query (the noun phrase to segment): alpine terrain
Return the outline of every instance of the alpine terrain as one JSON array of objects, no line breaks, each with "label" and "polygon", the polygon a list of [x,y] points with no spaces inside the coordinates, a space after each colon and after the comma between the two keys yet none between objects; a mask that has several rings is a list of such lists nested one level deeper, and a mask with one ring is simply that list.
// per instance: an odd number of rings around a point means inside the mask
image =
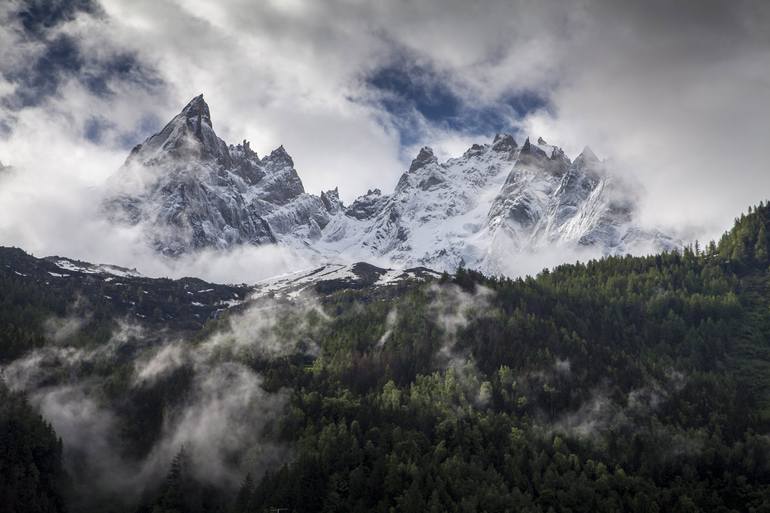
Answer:
[{"label": "alpine terrain", "polygon": [[612,256],[586,263],[566,264],[525,279],[491,278],[470,269],[439,275],[423,269],[387,270],[366,264],[330,265],[249,286],[213,284],[193,277],[176,280],[143,277],[134,270],[58,257],[37,258],[17,248],[0,248],[0,506],[8,512],[257,513],[267,511],[423,512],[428,511],[628,512],[766,511],[770,500],[770,315],[770,206],[762,203],[737,219],[734,227],[717,242],[644,257]]},{"label": "alpine terrain", "polygon": [[440,162],[428,146],[421,149],[390,195],[375,189],[343,206],[337,188],[314,195],[306,192],[293,161],[283,146],[260,158],[246,140],[236,145],[228,144],[216,135],[208,106],[200,94],[160,131],[133,149],[122,168],[111,178],[106,209],[113,220],[142,225],[153,248],[171,257],[206,248],[226,249],[240,244],[281,244],[326,261],[349,260],[388,261],[404,267],[422,266],[452,271],[460,265],[506,275],[515,265],[515,254],[546,248],[592,248],[602,255],[672,249],[679,244],[659,231],[645,231],[636,225],[634,195],[588,147],[572,161],[561,149],[541,139],[519,143],[510,134],[498,134],[491,144],[475,144],[460,157]]}]

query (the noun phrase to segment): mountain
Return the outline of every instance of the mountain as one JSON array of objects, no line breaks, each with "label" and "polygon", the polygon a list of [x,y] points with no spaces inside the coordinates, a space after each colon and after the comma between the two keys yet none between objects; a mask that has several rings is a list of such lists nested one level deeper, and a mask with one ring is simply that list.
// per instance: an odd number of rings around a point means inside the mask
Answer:
[{"label": "mountain", "polygon": [[93,264],[58,256],[37,258],[17,248],[0,247],[0,278],[8,283],[22,284],[26,287],[40,289],[52,300],[60,298],[74,307],[90,310],[90,315],[100,312],[97,316],[118,317],[144,323],[155,328],[162,326],[175,331],[188,331],[200,329],[208,320],[218,317],[224,311],[245,301],[253,289],[245,285],[226,285],[212,284],[196,278],[185,278],[178,280],[145,277],[135,271],[114,266]]},{"label": "mountain", "polygon": [[339,259],[390,261],[405,267],[423,266],[450,271],[461,265],[496,273],[515,269],[515,255],[531,251],[588,247],[604,255],[674,248],[678,243],[661,232],[641,230],[636,224],[633,194],[587,147],[573,162],[560,149],[540,139],[534,144],[528,139],[520,146],[510,134],[498,134],[491,144],[475,144],[461,156],[440,163],[430,148],[424,146],[389,195],[373,189],[346,206],[340,201],[338,188],[315,195],[306,192],[291,157],[282,146],[260,159],[245,140],[238,145],[226,144],[214,131],[209,108],[202,95],[195,98],[159,132],[134,148],[120,170],[112,177],[106,209],[113,220],[142,225],[151,244],[164,255],[175,256],[205,248],[225,249],[240,244],[281,244],[332,262]]},{"label": "mountain", "polygon": [[239,244],[285,243],[311,241],[320,238],[321,229],[328,222],[329,212],[321,198],[306,193],[290,157],[282,146],[261,160],[245,140],[236,146],[228,145],[215,134],[208,106],[201,95],[195,98],[159,132],[134,148],[119,172],[110,180],[111,198],[105,207],[114,218],[133,224],[141,223],[146,227],[149,241],[161,253],[173,256],[208,247],[222,249]]},{"label": "mountain", "polygon": [[134,270],[106,264],[94,264],[59,256],[37,258],[19,249],[0,246],[0,279],[43,290],[51,297],[61,297],[73,305],[82,303],[82,308],[97,309],[105,316],[120,317],[152,326],[181,332],[198,330],[207,322],[229,311],[241,309],[259,298],[295,299],[301,295],[323,296],[346,290],[366,289],[371,293],[391,295],[407,284],[437,279],[442,275],[426,268],[398,269],[386,269],[362,262],[351,264],[328,264],[279,276],[253,284],[227,285],[212,283],[193,277],[175,279],[145,277]]},{"label": "mountain", "polygon": [[619,254],[647,249],[673,249],[677,242],[661,233],[641,230],[634,223],[633,198],[587,147],[572,163],[558,147],[548,146],[541,138],[536,146],[527,139],[520,148],[510,134],[497,135],[492,144],[474,145],[460,157],[440,163],[430,148],[422,148],[389,196],[375,189],[332,217],[316,247],[328,252],[348,252],[360,259],[383,257],[404,265],[418,264],[442,270],[455,270],[459,265],[507,275],[515,266],[515,255],[549,248],[592,247],[605,254]]},{"label": "mountain", "polygon": [[[645,257],[613,256],[586,263],[566,264],[528,279],[510,280],[460,268],[454,275],[378,269],[367,264],[331,264],[250,286],[215,285],[189,278],[174,280],[146,278],[129,269],[84,263],[62,257],[36,258],[15,248],[0,248],[0,476],[2,504],[20,511],[120,512],[219,511],[501,511],[561,512],[764,511],[770,499],[770,206],[761,204],[740,218],[719,242]],[[319,294],[301,294],[309,286]]]},{"label": "mountain", "polygon": [[253,297],[258,298],[267,296],[292,298],[306,292],[318,294],[328,294],[344,290],[356,290],[365,289],[372,291],[383,288],[398,287],[408,283],[434,280],[442,277],[440,273],[424,267],[404,269],[385,269],[363,262],[351,264],[325,264],[316,268],[298,271],[264,280],[254,285],[254,292]]}]

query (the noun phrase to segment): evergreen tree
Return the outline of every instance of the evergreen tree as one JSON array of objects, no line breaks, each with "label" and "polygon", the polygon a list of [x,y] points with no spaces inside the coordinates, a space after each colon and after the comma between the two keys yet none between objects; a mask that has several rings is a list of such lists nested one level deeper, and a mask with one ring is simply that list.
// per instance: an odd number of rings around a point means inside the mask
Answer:
[{"label": "evergreen tree", "polygon": [[62,491],[65,481],[65,476],[62,466],[62,445],[50,425],[45,422],[40,415],[31,408],[23,395],[9,391],[4,382],[0,378],[0,510],[12,513],[57,513],[66,511]]},{"label": "evergreen tree", "polygon": [[757,239],[756,243],[754,247],[754,258],[759,262],[767,262],[770,255],[770,251],[768,247],[768,239],[766,229],[763,221],[760,225],[757,235]]}]

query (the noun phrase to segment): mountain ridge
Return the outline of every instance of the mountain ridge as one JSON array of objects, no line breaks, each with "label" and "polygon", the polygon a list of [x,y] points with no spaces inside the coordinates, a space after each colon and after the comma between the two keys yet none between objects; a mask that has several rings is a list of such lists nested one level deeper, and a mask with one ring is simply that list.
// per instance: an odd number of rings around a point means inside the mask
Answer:
[{"label": "mountain ridge", "polygon": [[[52,422],[44,454],[69,472],[60,481],[71,511],[147,511],[173,493],[191,505],[174,509],[197,511],[203,502],[189,490],[204,490],[209,501],[203,510],[246,513],[285,506],[300,511],[336,509],[390,511],[412,500],[409,511],[451,511],[473,492],[470,509],[551,511],[554,497],[569,497],[576,511],[660,511],[761,510],[769,498],[767,455],[770,451],[770,357],[767,353],[770,207],[762,204],[740,217],[718,242],[645,257],[613,256],[590,262],[565,264],[530,279],[511,280],[471,271],[394,283],[367,264],[360,265],[360,284],[345,284],[347,269],[328,266],[287,281],[302,288],[306,278],[323,274],[322,289],[310,297],[272,292],[251,302],[253,289],[211,285],[196,279],[168,280],[106,274],[97,266],[60,257],[37,259],[18,249],[0,248],[0,325],[0,406],[3,420],[24,418],[8,411],[7,390],[29,399],[29,405]],[[137,487],[116,487],[93,478],[104,473],[104,454],[127,454],[127,459],[109,458],[112,476],[141,475]],[[35,464],[8,450],[13,462],[28,462],[20,483],[36,482]],[[411,467],[421,472],[419,479],[392,479]],[[217,429],[199,429],[212,419]],[[210,471],[220,464],[227,474]]]},{"label": "mountain ridge", "polygon": [[141,224],[150,244],[160,253],[173,257],[207,248],[225,249],[242,244],[279,244],[328,262],[341,258],[366,261],[387,261],[402,267],[427,266],[444,272],[463,266],[509,275],[516,264],[514,256],[534,251],[590,248],[603,255],[675,248],[679,243],[660,231],[645,231],[635,223],[636,205],[621,183],[588,147],[572,162],[561,149],[540,138],[533,144],[528,137],[521,147],[511,134],[497,134],[491,143],[473,145],[461,156],[440,162],[430,147],[422,147],[389,195],[374,188],[345,207],[336,188],[315,195],[307,192],[288,152],[282,145],[261,159],[245,139],[238,145],[228,144],[215,134],[208,105],[201,94],[190,101],[165,127],[134,148],[119,171],[109,181],[110,194],[104,208],[112,220],[134,225]]}]

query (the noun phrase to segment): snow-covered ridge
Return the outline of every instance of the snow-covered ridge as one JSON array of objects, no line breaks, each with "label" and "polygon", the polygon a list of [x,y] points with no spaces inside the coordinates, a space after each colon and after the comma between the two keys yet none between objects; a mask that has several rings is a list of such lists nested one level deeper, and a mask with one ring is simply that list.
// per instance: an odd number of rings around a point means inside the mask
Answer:
[{"label": "snow-covered ridge", "polygon": [[[48,257],[47,259],[63,270],[74,272],[78,272],[86,274],[92,274],[109,275],[113,277],[141,277],[142,275],[135,269],[129,269],[113,265],[105,264],[93,264],[62,257]],[[63,273],[59,274],[49,272],[52,276],[61,277],[65,277],[70,275]]]},{"label": "snow-covered ridge", "polygon": [[660,232],[642,230],[635,224],[635,203],[625,186],[609,173],[605,165],[587,148],[572,162],[561,149],[541,139],[519,143],[510,134],[500,134],[489,144],[475,144],[461,156],[440,163],[430,148],[422,148],[390,195],[374,189],[345,207],[336,188],[316,196],[306,192],[290,156],[282,146],[261,159],[245,142],[230,146],[215,135],[208,106],[201,96],[194,98],[166,127],[133,149],[126,162],[110,182],[112,194],[105,207],[112,219],[143,226],[149,242],[164,255],[175,256],[205,248],[225,249],[240,244],[283,244],[322,261],[386,261],[403,268],[422,266],[451,271],[462,265],[494,273],[511,274],[516,272],[517,255],[554,248],[565,251],[576,248],[591,248],[602,254],[669,249],[678,243]]},{"label": "snow-covered ridge", "polygon": [[412,281],[422,281],[440,277],[440,273],[426,268],[398,269],[387,269],[374,266],[363,262],[352,264],[330,263],[317,267],[301,270],[261,281],[254,285],[253,299],[268,296],[281,296],[289,298],[294,298],[306,292],[313,294],[325,291],[329,292],[344,289],[372,288],[396,285],[401,282]]}]

